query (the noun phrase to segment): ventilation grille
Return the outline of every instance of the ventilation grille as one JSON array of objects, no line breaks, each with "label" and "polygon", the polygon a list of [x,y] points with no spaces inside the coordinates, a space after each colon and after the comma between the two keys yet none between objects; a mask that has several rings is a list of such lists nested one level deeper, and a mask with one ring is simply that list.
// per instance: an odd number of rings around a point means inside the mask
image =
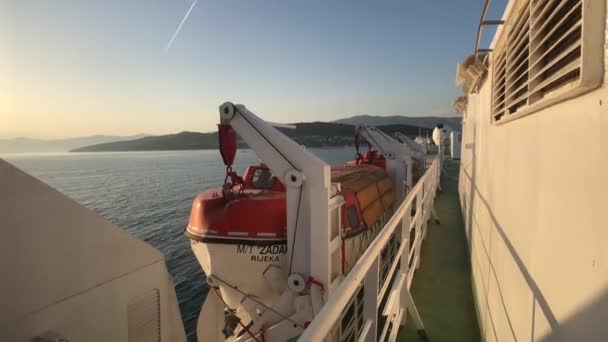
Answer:
[{"label": "ventilation grille", "polygon": [[514,22],[508,32],[508,39],[506,55],[506,74],[505,107],[508,114],[515,112],[519,108],[528,104],[528,82],[529,56],[530,16],[528,3]]},{"label": "ventilation grille", "polygon": [[[494,53],[493,70],[493,85],[492,116],[494,121],[502,120],[531,106],[558,95],[581,84],[583,61],[582,57],[583,45],[583,20],[589,20],[583,17],[584,2],[597,0],[523,0],[518,2],[506,22]],[[597,44],[604,44],[598,39]],[[592,14],[584,14],[590,18]],[[597,19],[602,17],[596,14]]]},{"label": "ventilation grille", "polygon": [[158,288],[152,290],[130,300],[127,310],[128,318],[128,342],[160,342],[160,296]]},{"label": "ventilation grille", "polygon": [[505,89],[506,87],[506,59],[505,57],[506,53],[506,49],[496,54],[496,58],[494,64],[494,73],[493,92],[493,116],[495,120],[500,119],[504,114],[506,95]]},{"label": "ventilation grille", "polygon": [[582,0],[537,0],[532,3],[533,22],[531,31],[532,35],[531,49],[532,53],[531,83],[531,96],[533,101],[539,100],[546,94],[557,89],[580,79],[581,70],[582,26]]}]

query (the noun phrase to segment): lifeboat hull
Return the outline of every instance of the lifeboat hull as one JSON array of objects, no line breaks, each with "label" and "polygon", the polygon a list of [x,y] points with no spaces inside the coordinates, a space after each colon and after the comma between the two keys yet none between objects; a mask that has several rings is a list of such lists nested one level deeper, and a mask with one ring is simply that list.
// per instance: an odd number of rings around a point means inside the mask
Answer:
[{"label": "lifeboat hull", "polygon": [[[230,308],[239,308],[245,297],[242,293],[246,293],[271,307],[281,291],[280,287],[287,283],[287,276],[283,270],[286,270],[287,250],[286,240],[279,240],[273,241],[263,240],[258,244],[254,244],[255,241],[243,241],[243,243],[234,243],[234,240],[229,243],[211,243],[191,240],[191,247],[205,274],[214,276],[220,282],[214,285],[219,287],[222,298]],[[236,291],[230,287],[237,287],[239,291]],[[240,317],[245,320],[253,317]]]}]

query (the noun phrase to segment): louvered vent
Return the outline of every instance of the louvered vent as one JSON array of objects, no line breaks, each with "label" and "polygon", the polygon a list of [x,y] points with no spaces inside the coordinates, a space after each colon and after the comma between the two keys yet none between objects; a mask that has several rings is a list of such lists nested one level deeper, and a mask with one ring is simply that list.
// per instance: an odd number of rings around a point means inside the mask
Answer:
[{"label": "louvered vent", "polygon": [[[573,96],[600,84],[602,70],[601,66],[603,37],[597,27],[602,27],[603,16],[593,11],[603,12],[603,6],[599,7],[600,0],[522,0],[517,2],[503,29],[494,51],[493,72],[493,91],[492,116],[494,121],[499,121],[520,113],[525,114],[567,97],[559,97],[571,91]],[[595,56],[590,53],[584,57],[584,41],[598,46],[588,47],[589,51],[601,53]],[[584,66],[592,69],[586,73],[582,70]],[[598,39],[589,39],[594,34]],[[583,39],[583,33],[590,36]]]},{"label": "louvered vent", "polygon": [[505,93],[506,85],[506,51],[504,50],[497,54],[494,63],[494,73],[493,90],[494,88],[493,97],[493,116],[495,120],[499,120],[504,114],[505,109],[505,101],[506,97]]},{"label": "louvered vent", "polygon": [[129,301],[127,310],[128,318],[128,342],[160,342],[160,295],[158,289],[153,289],[148,292],[134,298]]},{"label": "louvered vent", "polygon": [[508,31],[508,39],[506,55],[506,82],[505,107],[508,114],[514,113],[520,108],[528,104],[528,78],[529,56],[529,45],[530,20],[529,5],[526,1],[526,5],[513,23]]},{"label": "louvered vent", "polygon": [[582,0],[537,0],[532,3],[533,22],[532,27],[532,42],[531,49],[532,53],[531,76],[530,82],[531,88],[531,102],[540,100],[549,93],[579,80],[581,75],[582,21]]}]

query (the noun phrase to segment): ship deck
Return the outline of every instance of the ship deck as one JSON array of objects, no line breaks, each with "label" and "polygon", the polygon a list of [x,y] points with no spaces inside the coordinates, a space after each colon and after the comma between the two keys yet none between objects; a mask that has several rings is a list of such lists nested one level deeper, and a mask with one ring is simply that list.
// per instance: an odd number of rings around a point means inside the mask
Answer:
[{"label": "ship deck", "polygon": [[[459,203],[458,186],[459,162],[450,160],[444,163],[444,173],[441,178],[442,191],[435,201],[435,208],[441,224],[429,224],[427,236],[422,246],[420,267],[416,272],[411,289],[414,300],[418,309],[430,341],[480,341],[480,334],[472,290],[471,273],[464,226]],[[406,326],[399,331],[397,341],[420,341],[412,321],[408,318]]]}]

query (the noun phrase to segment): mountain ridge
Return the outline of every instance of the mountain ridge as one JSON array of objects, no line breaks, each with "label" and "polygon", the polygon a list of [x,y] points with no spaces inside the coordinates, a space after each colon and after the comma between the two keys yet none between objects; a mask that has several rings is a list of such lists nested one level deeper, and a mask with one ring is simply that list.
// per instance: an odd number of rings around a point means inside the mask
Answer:
[{"label": "mountain ridge", "polygon": [[331,122],[354,125],[362,125],[379,126],[397,124],[416,126],[424,128],[434,128],[439,123],[446,124],[453,128],[458,130],[460,129],[461,117],[457,116],[422,116],[418,117],[414,116],[404,116],[396,115],[388,116],[366,115],[355,115],[350,117],[336,120]]},{"label": "mountain ridge", "polygon": [[[184,131],[179,133],[159,136],[146,137],[129,141],[107,143],[88,146],[71,150],[73,152],[93,152],[126,151],[183,150],[208,149],[218,149],[218,132],[211,132],[205,133]],[[294,123],[295,129],[279,128],[279,130],[300,144],[309,147],[327,147],[352,146],[354,139],[354,130],[355,126],[331,122],[314,122],[310,123]],[[431,135],[431,129],[405,125],[385,125],[378,128],[391,135],[398,131],[410,136],[415,136],[420,132]],[[237,143],[240,148],[247,148],[245,142],[239,139]]]},{"label": "mountain ridge", "polygon": [[0,139],[0,153],[26,153],[49,152],[65,152],[72,149],[90,145],[120,141],[128,141],[150,136],[147,134],[139,134],[127,136],[123,136],[103,135],[100,134],[96,135],[68,138],[54,139],[43,139],[23,137]]},{"label": "mountain ridge", "polygon": [[[123,151],[167,150],[202,149],[212,149],[217,148],[217,133],[213,132],[203,133],[199,132],[183,131],[175,134],[157,135],[138,134],[129,136],[97,135],[59,139],[40,139],[23,137],[7,139],[0,139],[0,153],[66,152]],[[426,135],[438,123],[446,124],[456,129],[460,129],[460,117],[425,116],[421,117],[398,116],[355,115],[350,117],[328,122],[307,122],[294,124],[297,128],[293,130],[280,128],[281,131],[301,144],[311,147],[340,146],[352,144],[354,125],[362,125],[377,126],[389,133],[399,130],[410,136],[421,134]],[[240,147],[247,147],[244,143],[240,141]]]}]

